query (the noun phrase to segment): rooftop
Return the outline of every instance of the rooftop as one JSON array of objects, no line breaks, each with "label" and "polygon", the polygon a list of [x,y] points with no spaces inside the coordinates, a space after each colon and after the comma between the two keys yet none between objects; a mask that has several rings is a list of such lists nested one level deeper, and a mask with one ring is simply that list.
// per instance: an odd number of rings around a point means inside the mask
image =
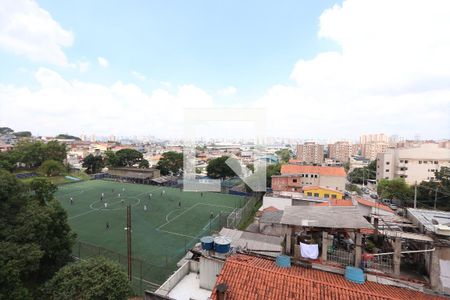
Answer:
[{"label": "rooftop", "polygon": [[192,272],[187,275],[169,292],[168,297],[179,300],[188,300],[192,299],[201,300],[207,300],[212,292],[210,291],[199,287],[199,279],[197,274]]},{"label": "rooftop", "polygon": [[[244,299],[250,300],[263,299],[267,300],[274,299],[371,299],[375,300],[382,299],[446,299],[441,297],[429,295],[416,291],[385,285],[373,282],[366,282],[362,284],[357,284],[346,280],[344,276],[313,269],[302,268],[295,266],[284,268],[277,267],[273,260],[238,254],[228,257],[218,277],[216,284],[226,283],[228,287],[227,294],[227,300]],[[210,296],[212,300],[218,299],[215,288]]]},{"label": "rooftop", "polygon": [[394,213],[394,211],[389,207],[383,204],[373,201],[361,198],[356,198],[356,199],[358,203],[359,204],[376,208],[380,209],[385,211]]},{"label": "rooftop", "polygon": [[238,247],[253,252],[271,256],[275,256],[280,254],[282,250],[281,243],[283,239],[279,236],[274,236],[256,233],[251,232],[247,232],[234,229],[223,228],[219,233],[221,236],[225,236],[230,237],[232,241],[231,244],[232,248]]},{"label": "rooftop", "polygon": [[286,207],[280,222],[282,224],[298,226],[330,228],[362,229],[373,229],[372,225],[362,216],[357,208],[353,206],[294,206],[290,207]]},{"label": "rooftop", "polygon": [[324,176],[334,176],[345,177],[346,175],[345,169],[342,167],[317,166],[309,166],[293,164],[284,164],[281,168],[281,173],[282,175],[293,174],[298,174],[311,173],[318,174]]},{"label": "rooftop", "polygon": [[353,206],[353,204],[351,200],[345,199],[330,199],[326,202],[320,203],[319,204],[315,204],[315,206]]}]

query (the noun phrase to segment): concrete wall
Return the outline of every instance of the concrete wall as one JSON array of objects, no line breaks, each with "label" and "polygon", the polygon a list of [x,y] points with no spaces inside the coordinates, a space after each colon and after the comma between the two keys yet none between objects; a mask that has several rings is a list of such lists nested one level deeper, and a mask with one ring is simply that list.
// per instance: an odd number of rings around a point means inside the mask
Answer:
[{"label": "concrete wall", "polygon": [[169,294],[170,290],[176,286],[190,271],[190,262],[186,261],[180,268],[161,285],[155,293],[161,295],[165,296]]},{"label": "concrete wall", "polygon": [[290,198],[272,197],[268,196],[264,196],[263,199],[263,204],[261,208],[262,209],[272,206],[280,210],[285,210],[283,209],[287,206],[292,206],[292,199]]},{"label": "concrete wall", "polygon": [[217,279],[217,276],[220,272],[223,266],[224,261],[211,258],[200,257],[199,267],[200,269],[200,288],[209,290],[213,290],[215,284]]},{"label": "concrete wall", "polygon": [[432,257],[430,275],[430,282],[433,290],[445,293],[450,294],[450,247],[434,247],[437,249],[433,253]]}]

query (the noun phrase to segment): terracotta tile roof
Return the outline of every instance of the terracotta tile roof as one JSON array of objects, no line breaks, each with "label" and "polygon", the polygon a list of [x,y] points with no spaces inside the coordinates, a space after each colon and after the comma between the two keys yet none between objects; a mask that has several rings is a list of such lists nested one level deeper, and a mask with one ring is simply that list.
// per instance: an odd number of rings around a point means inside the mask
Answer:
[{"label": "terracotta tile roof", "polygon": [[330,191],[334,193],[342,194],[343,195],[344,193],[340,191],[336,190],[323,187],[319,186],[306,186],[302,187],[302,190],[305,191],[312,190],[316,190],[318,189]]},{"label": "terracotta tile roof", "polygon": [[368,200],[361,198],[356,198],[356,199],[359,204],[368,206],[373,207],[384,210],[390,212],[394,213],[394,211],[389,207],[383,204],[376,202]]},{"label": "terracotta tile roof", "polygon": [[263,209],[262,211],[265,212],[275,212],[280,210],[278,209],[277,208],[273,206],[269,206],[269,207]]},{"label": "terracotta tile roof", "polygon": [[[227,300],[239,300],[243,299],[250,300],[290,299],[294,300],[309,299],[364,299],[368,300],[395,299],[415,300],[424,299],[446,299],[439,297],[425,294],[417,291],[385,285],[373,282],[367,282],[360,284],[349,282],[341,275],[318,270],[302,268],[295,266],[288,268],[281,268],[276,266],[274,261],[245,255],[236,254],[228,257],[216,282],[216,286],[221,283],[226,283],[228,287],[227,294]],[[217,300],[216,288],[214,288],[211,295],[212,300]]]},{"label": "terracotta tile roof", "polygon": [[351,200],[345,199],[329,199],[328,202],[325,202],[321,203],[315,205],[317,206],[353,206],[353,204]]},{"label": "terracotta tile roof", "polygon": [[300,174],[305,173],[312,174],[310,173],[328,176],[338,176],[345,177],[346,175],[345,169],[342,167],[315,166],[308,166],[292,164],[285,164],[281,166],[281,173],[282,175],[289,174]]}]

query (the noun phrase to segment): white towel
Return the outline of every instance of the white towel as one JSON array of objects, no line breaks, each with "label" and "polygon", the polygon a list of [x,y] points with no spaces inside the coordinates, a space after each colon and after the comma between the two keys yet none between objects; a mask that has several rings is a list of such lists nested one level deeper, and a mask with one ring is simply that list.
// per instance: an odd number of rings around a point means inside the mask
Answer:
[{"label": "white towel", "polygon": [[319,252],[318,244],[308,244],[300,243],[300,248],[301,256],[305,258],[316,259],[318,258]]}]

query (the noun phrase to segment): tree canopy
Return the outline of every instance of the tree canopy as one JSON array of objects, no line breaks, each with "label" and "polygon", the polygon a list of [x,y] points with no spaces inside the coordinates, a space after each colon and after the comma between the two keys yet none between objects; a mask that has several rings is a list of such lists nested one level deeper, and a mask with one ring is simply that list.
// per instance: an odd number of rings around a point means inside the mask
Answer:
[{"label": "tree canopy", "polygon": [[22,299],[39,298],[39,286],[52,277],[55,272],[71,260],[71,250],[76,235],[70,230],[67,220],[67,214],[57,201],[53,199],[53,194],[56,188],[45,179],[35,180],[29,185],[23,183],[18,180],[9,172],[0,169],[0,299]]},{"label": "tree canopy", "polygon": [[157,164],[156,168],[160,170],[161,175],[167,175],[171,174],[178,175],[182,172],[183,168],[183,153],[181,153],[173,151],[167,151],[169,152],[164,152],[161,157]]},{"label": "tree canopy", "polygon": [[412,191],[410,187],[403,178],[397,178],[392,180],[385,179],[381,179],[378,183],[377,188],[377,192],[379,196],[383,199],[399,200],[403,202],[403,203],[407,203],[411,201],[413,195]]},{"label": "tree canopy", "polygon": [[376,175],[376,161],[371,161],[367,167],[360,168],[356,168],[348,174],[348,180],[352,183],[362,184],[363,182],[366,183],[368,179],[375,179]]},{"label": "tree canopy", "polygon": [[48,283],[46,287],[47,295],[49,299],[75,299],[94,300],[99,299],[122,300],[127,299],[127,296],[131,294],[131,288],[126,276],[119,265],[102,257],[98,257],[72,263],[60,269]]},{"label": "tree canopy", "polygon": [[[207,175],[212,178],[222,178],[222,179],[236,176],[237,175],[226,162],[229,158],[230,159],[230,163],[234,164],[236,169],[240,171],[240,166],[238,161],[236,159],[228,157],[229,156],[222,156],[217,158],[216,158],[209,161],[206,169],[207,171]],[[242,172],[237,172],[240,173]]]},{"label": "tree canopy", "polygon": [[63,164],[57,161],[51,159],[43,162],[38,171],[48,177],[52,176],[56,176],[61,174],[66,171],[66,170]]},{"label": "tree canopy", "polygon": [[292,158],[293,154],[292,150],[287,148],[276,151],[275,153],[279,158],[280,156],[281,161],[286,163],[287,162]]},{"label": "tree canopy", "polygon": [[57,139],[67,139],[82,140],[78,137],[66,134],[59,134],[54,138]]},{"label": "tree canopy", "polygon": [[281,169],[281,164],[274,164],[272,165],[268,165],[266,168],[266,183],[267,187],[271,188],[272,176],[275,175],[280,175]]},{"label": "tree canopy", "polygon": [[93,174],[98,173],[101,171],[105,164],[104,160],[102,156],[90,154],[84,158],[83,161],[82,165],[85,169],[86,167],[86,172],[89,174]]}]

